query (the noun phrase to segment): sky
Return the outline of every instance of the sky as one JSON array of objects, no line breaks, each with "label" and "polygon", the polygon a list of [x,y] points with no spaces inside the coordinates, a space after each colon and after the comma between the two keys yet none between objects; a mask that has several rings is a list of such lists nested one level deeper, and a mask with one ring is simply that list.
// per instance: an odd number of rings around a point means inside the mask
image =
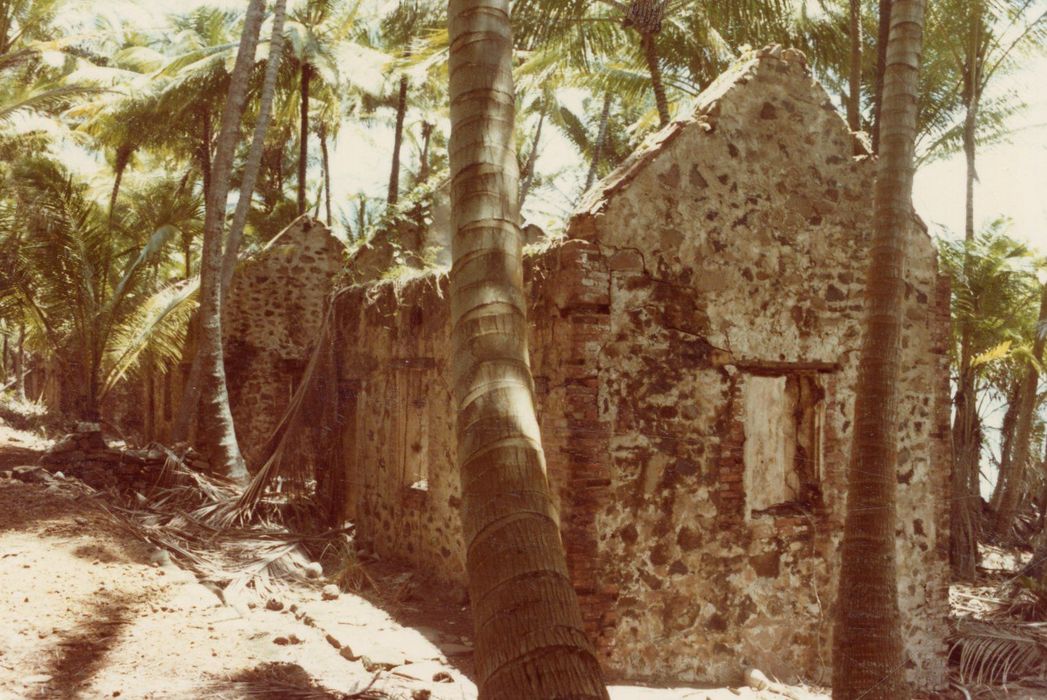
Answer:
[{"label": "sky", "polygon": [[[1030,243],[1042,253],[1047,253],[1047,90],[1047,57],[1031,62],[1008,82],[1025,97],[1028,107],[1012,120],[1013,135],[1008,143],[984,147],[979,151],[976,168],[979,176],[975,192],[975,225],[1006,215],[1014,221],[1012,235]],[[965,163],[962,153],[944,160],[926,164],[917,173],[914,186],[914,203],[917,210],[932,228],[943,226],[955,236],[963,236],[964,222]]]}]

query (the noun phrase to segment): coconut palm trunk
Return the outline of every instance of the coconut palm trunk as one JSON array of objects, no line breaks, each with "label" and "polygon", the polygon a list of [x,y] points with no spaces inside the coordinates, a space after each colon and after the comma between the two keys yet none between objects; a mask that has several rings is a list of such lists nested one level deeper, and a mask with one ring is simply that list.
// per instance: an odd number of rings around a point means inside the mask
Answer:
[{"label": "coconut palm trunk", "polygon": [[641,36],[641,44],[645,60],[647,64],[652,83],[652,86],[661,127],[668,125],[671,120],[668,100],[662,76],[655,34],[644,32]]},{"label": "coconut palm trunk", "polygon": [[551,499],[536,417],[527,345],[526,301],[523,290],[522,235],[517,223],[518,169],[513,139],[515,106],[509,0],[449,0],[448,9],[450,40],[451,164],[453,228],[451,288],[452,364],[457,413],[458,462],[463,496],[462,515],[467,555],[466,561],[476,632],[476,667],[481,699],[608,698],[593,650],[584,633],[578,603],[569,579],[556,511]]},{"label": "coconut palm trunk", "polygon": [[323,182],[325,207],[326,223],[329,228],[333,226],[333,219],[331,195],[331,181],[330,158],[328,143],[327,125],[322,123],[319,132],[323,171],[324,183]]},{"label": "coconut palm trunk", "polygon": [[990,501],[990,507],[994,512],[998,510],[1010,471],[1010,465],[1014,442],[1015,429],[1021,401],[1021,393],[1024,382],[1024,376],[1016,382],[1014,387],[1007,392],[1007,407],[1001,425],[999,469],[998,477]]},{"label": "coconut palm trunk", "polygon": [[1027,463],[1029,459],[1032,427],[1038,395],[1037,392],[1039,376],[1037,366],[1042,360],[1044,348],[1044,330],[1047,325],[1047,285],[1042,285],[1040,307],[1033,348],[1033,360],[1027,363],[1020,392],[1020,400],[1013,441],[1013,454],[1009,463],[1009,471],[994,519],[993,530],[999,539],[1008,539],[1025,491],[1025,478]]},{"label": "coconut palm trunk", "polygon": [[861,19],[861,0],[850,0],[849,30],[850,36],[850,54],[849,77],[847,108],[847,117],[849,128],[853,131],[859,131],[861,127],[860,115],[861,109],[862,42]]},{"label": "coconut palm trunk", "polygon": [[397,203],[399,194],[400,164],[404,125],[407,108],[408,89],[409,85],[407,76],[405,75],[400,78],[394,134],[394,141],[390,177],[387,195],[387,203],[392,206]]},{"label": "coconut palm trunk", "polygon": [[876,76],[874,90],[874,121],[872,139],[872,149],[875,154],[879,151],[883,96],[889,39],[889,35],[893,4],[893,0],[879,0],[879,9],[878,33],[877,42],[877,59]]},{"label": "coconut palm trunk", "polygon": [[271,120],[275,92],[283,51],[283,29],[285,21],[287,0],[276,0],[268,58],[260,98],[259,113],[244,170],[237,206],[230,228],[222,263],[221,290],[223,297],[228,292],[236,266],[242,239],[265,148],[265,140]]},{"label": "coconut palm trunk", "polygon": [[265,0],[251,0],[246,13],[245,22],[223,112],[211,174],[212,190],[206,208],[201,269],[200,304],[200,345],[198,349],[202,366],[199,435],[201,448],[214,469],[236,480],[245,480],[248,475],[238,446],[231,412],[223,358],[221,316],[222,240],[233,159],[239,136],[239,131],[265,7]]},{"label": "coconut palm trunk", "polygon": [[307,207],[307,194],[306,187],[308,155],[309,114],[310,100],[310,88],[312,68],[308,62],[302,62],[300,76],[300,122],[297,203],[299,216],[305,214]]},{"label": "coconut palm trunk", "polygon": [[897,594],[896,551],[897,424],[898,384],[901,362],[902,311],[905,288],[903,276],[906,240],[915,221],[911,200],[914,168],[919,62],[922,46],[924,0],[895,0],[892,9],[882,105],[882,134],[874,201],[874,234],[866,283],[867,316],[857,382],[853,443],[850,464],[833,648],[833,697],[839,700],[904,700],[912,694],[905,677],[906,667]]},{"label": "coconut palm trunk", "polygon": [[23,323],[19,328],[17,348],[14,355],[15,389],[16,399],[21,402],[26,402],[25,377],[25,353],[24,349],[25,337],[25,327]]},{"label": "coconut palm trunk", "polygon": [[[954,575],[969,580],[975,576],[978,558],[978,531],[980,442],[978,426],[976,377],[973,365],[973,332],[968,322],[961,327],[960,362],[953,433],[954,463],[951,488],[950,561]],[[971,11],[969,32],[965,50],[964,97],[966,106],[962,138],[966,169],[965,176],[965,240],[968,246],[974,241],[975,229],[976,133],[980,96],[979,54],[981,14],[976,2]],[[969,251],[965,256],[965,271],[969,277],[971,261]]]}]

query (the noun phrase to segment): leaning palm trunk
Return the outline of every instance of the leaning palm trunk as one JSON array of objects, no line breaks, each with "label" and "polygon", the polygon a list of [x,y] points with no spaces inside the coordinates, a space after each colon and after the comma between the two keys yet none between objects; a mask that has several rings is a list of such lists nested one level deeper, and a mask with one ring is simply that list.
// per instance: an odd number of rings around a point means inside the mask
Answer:
[{"label": "leaning palm trunk", "polygon": [[999,506],[995,514],[993,530],[998,538],[1006,540],[1009,536],[1020,506],[1024,493],[1026,468],[1029,457],[1032,426],[1037,399],[1037,391],[1039,374],[1037,367],[1042,360],[1044,347],[1044,327],[1047,322],[1047,284],[1041,290],[1040,307],[1035,339],[1033,347],[1033,358],[1026,367],[1020,392],[1020,400],[1013,441],[1013,454],[1010,460],[1008,473],[1004,489],[1000,497]]},{"label": "leaning palm trunk", "polygon": [[239,137],[239,129],[245,105],[250,72],[252,68],[265,6],[264,0],[250,0],[236,60],[232,73],[212,167],[211,195],[206,207],[203,248],[201,260],[200,323],[201,400],[200,405],[199,436],[202,450],[207,456],[213,468],[237,480],[246,480],[247,472],[237,442],[229,401],[222,348],[221,305],[222,239],[233,158]]},{"label": "leaning palm trunk", "polygon": [[876,699],[905,700],[911,693],[905,677],[906,666],[898,605],[895,544],[897,443],[896,434],[903,301],[905,288],[903,276],[906,240],[914,218],[911,201],[914,166],[919,60],[922,44],[923,0],[896,0],[892,11],[882,107],[882,134],[874,203],[875,230],[866,284],[867,321],[859,366],[852,451],[848,474],[847,506],[842,545],[833,652],[833,695],[837,700]]},{"label": "leaning palm trunk", "polygon": [[467,554],[466,563],[476,631],[476,667],[482,699],[607,698],[597,659],[584,633],[578,603],[569,578],[555,509],[551,499],[535,412],[527,346],[526,300],[523,293],[522,238],[517,222],[518,168],[513,144],[514,98],[512,75],[509,0],[450,0],[448,9],[450,36],[451,159],[453,227],[451,294],[453,383],[457,406],[458,461],[463,497],[462,516]]},{"label": "leaning palm trunk", "polygon": [[642,50],[650,74],[654,96],[659,117],[659,126],[663,127],[669,124],[671,118],[668,101],[662,76],[657,49],[656,35],[651,33],[642,33],[641,38]]},{"label": "leaning palm trunk", "polygon": [[222,263],[221,291],[223,296],[228,292],[236,266],[239,250],[264,152],[266,136],[271,119],[276,84],[282,57],[284,39],[283,34],[287,0],[276,0],[268,59],[260,98],[259,111],[250,149],[245,165],[237,206],[229,232]]}]

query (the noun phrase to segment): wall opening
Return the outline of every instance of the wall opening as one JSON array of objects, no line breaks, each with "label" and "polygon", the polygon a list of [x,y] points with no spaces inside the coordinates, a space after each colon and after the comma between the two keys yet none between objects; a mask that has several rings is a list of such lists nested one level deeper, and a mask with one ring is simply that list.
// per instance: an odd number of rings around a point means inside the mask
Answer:
[{"label": "wall opening", "polygon": [[745,440],[743,454],[745,471],[744,482],[748,516],[787,510],[812,510],[821,505],[821,487],[824,410],[824,391],[816,373],[795,372],[772,376],[746,375],[743,394]]}]

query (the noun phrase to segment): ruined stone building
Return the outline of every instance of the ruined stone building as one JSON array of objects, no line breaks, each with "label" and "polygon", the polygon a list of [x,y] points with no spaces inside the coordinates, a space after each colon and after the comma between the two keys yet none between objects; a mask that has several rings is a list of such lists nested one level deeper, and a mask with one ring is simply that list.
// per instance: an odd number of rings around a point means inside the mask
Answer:
[{"label": "ruined stone building", "polygon": [[[532,364],[539,420],[572,577],[601,656],[612,675],[678,681],[736,682],[747,664],[783,678],[828,682],[834,592],[860,338],[875,164],[860,148],[799,55],[790,51],[749,59],[704,91],[693,117],[670,125],[591,192],[568,226],[566,239],[527,259]],[[336,301],[340,425],[335,469],[346,473],[345,510],[363,543],[383,556],[401,558],[451,584],[465,581],[455,444],[446,277],[434,274],[403,284],[380,282],[354,287]],[[944,676],[949,401],[947,382],[948,287],[937,271],[935,246],[915,216],[908,237],[900,437],[899,514],[900,598],[913,680],[923,687],[939,686]]]},{"label": "ruined stone building", "polygon": [[[223,308],[223,335],[225,339],[227,383],[239,442],[249,463],[255,458],[288,407],[313,350],[333,290],[346,259],[346,248],[318,221],[305,217],[298,219],[256,253],[239,263]],[[146,437],[167,442],[178,411],[193,352],[190,346],[181,367],[162,376],[150,378],[140,402],[119,401],[119,408],[130,415],[121,419],[122,425],[133,425],[132,415],[145,419],[139,429]]]},{"label": "ruined stone building", "polygon": [[[797,52],[764,51],[736,66],[701,94],[693,115],[662,130],[591,192],[570,221],[564,238],[526,258],[531,357],[539,422],[571,573],[589,629],[610,676],[681,682],[737,682],[748,665],[784,679],[828,683],[839,543],[863,315],[863,288],[870,236],[875,163],[855,140]],[[321,384],[336,405],[337,424],[312,440],[329,448],[327,468],[344,480],[342,506],[363,547],[405,561],[450,586],[465,580],[449,359],[451,347],[446,275],[417,271],[410,280],[382,280],[378,264],[335,297],[330,328],[334,359]],[[915,215],[907,239],[898,490],[899,591],[911,679],[921,688],[939,687],[944,679],[947,601],[948,385],[947,364],[948,286],[938,271],[934,245]],[[317,244],[262,263],[235,290],[229,333],[234,412],[244,443],[275,425],[319,320],[319,306],[296,307],[296,295],[325,298],[337,254],[309,225],[298,230]],[[370,262],[385,254],[379,245],[369,249]],[[265,266],[280,264],[279,278]]]}]

